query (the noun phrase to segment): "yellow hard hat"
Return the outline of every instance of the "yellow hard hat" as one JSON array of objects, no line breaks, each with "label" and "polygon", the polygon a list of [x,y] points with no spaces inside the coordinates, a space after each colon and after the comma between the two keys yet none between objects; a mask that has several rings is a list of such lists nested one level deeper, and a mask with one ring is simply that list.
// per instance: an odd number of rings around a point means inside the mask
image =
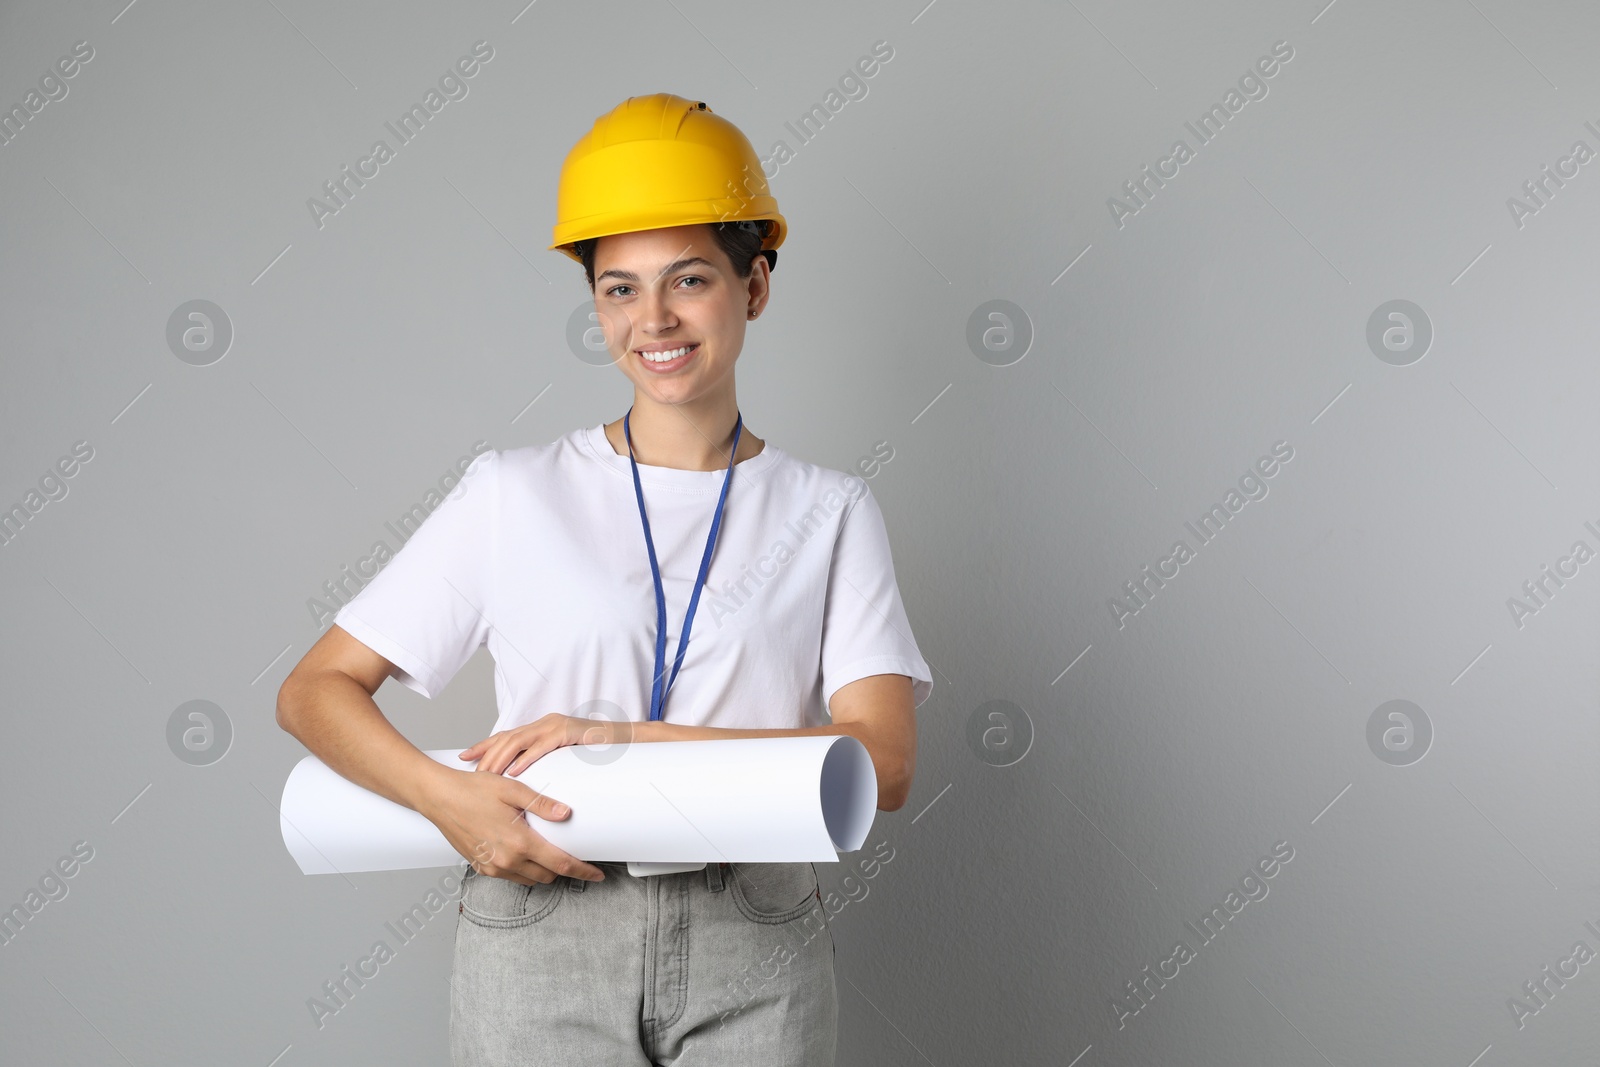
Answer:
[{"label": "yellow hard hat", "polygon": [[613,234],[702,223],[771,220],[761,249],[777,249],[786,237],[786,224],[769,189],[759,158],[745,135],[731,122],[712,113],[707,104],[664,93],[629,98],[595,121],[593,128],[572,147],[563,163],[558,186],[557,218],[551,248],[582,262],[570,246],[574,242]]}]

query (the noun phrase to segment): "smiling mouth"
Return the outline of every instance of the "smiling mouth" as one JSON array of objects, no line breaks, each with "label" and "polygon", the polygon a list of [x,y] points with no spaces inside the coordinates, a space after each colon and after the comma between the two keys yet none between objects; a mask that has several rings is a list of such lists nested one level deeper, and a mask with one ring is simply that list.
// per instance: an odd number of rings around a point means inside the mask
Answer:
[{"label": "smiling mouth", "polygon": [[637,355],[653,370],[670,370],[682,365],[699,349],[699,343],[690,343],[656,351],[635,350]]}]

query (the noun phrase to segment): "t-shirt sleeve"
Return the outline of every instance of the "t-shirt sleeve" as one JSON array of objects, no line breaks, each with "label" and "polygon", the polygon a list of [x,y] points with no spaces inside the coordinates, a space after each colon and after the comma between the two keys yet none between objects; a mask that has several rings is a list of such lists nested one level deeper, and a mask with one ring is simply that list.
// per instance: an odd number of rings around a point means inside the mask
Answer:
[{"label": "t-shirt sleeve", "polygon": [[912,678],[914,705],[919,705],[933,692],[931,673],[913,637],[894,573],[889,540],[880,507],[863,482],[863,492],[847,511],[834,547],[827,586],[822,639],[823,698],[826,707],[836,691],[852,681],[878,674],[901,674]]},{"label": "t-shirt sleeve", "polygon": [[396,666],[396,680],[427,698],[435,698],[488,637],[493,609],[490,600],[497,549],[499,452],[491,449],[477,456],[462,474],[461,481],[433,508],[389,562],[335,615],[334,623]]}]

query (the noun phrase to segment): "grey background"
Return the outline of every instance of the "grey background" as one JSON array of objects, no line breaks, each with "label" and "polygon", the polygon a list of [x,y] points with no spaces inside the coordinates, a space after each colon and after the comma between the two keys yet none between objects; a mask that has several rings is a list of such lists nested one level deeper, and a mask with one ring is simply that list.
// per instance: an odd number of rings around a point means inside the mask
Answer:
[{"label": "grey background", "polygon": [[[560,158],[591,121],[628,95],[667,91],[706,100],[764,154],[879,39],[895,54],[772,181],[792,230],[739,368],[741,406],[753,429],[800,457],[843,470],[887,439],[895,456],[874,478],[916,638],[935,671],[911,802],[872,830],[895,854],[837,918],[842,1064],[1546,1064],[1592,1062],[1600,1032],[1600,964],[1589,964],[1520,1029],[1506,1002],[1600,924],[1595,757],[1600,563],[1590,563],[1519,629],[1506,601],[1600,522],[1594,307],[1600,163],[1590,163],[1520,228],[1506,202],[1600,123],[1599,13],[1582,3],[938,3],[310,4],[8,4],[0,18],[0,104],[9,109],[79,39],[96,55],[0,154],[0,503],[9,509],[79,439],[96,455],[0,554],[4,707],[0,903],[9,909],[79,839],[96,855],[0,954],[3,1058],[22,1063],[321,1064],[445,1061],[452,914],[441,915],[320,1029],[305,1003],[436,882],[439,870],[306,879],[283,849],[274,802],[302,748],[272,721],[276,686],[321,631],[305,605],[480,438],[511,448],[620,416],[631,395],[618,372],[576,358],[564,331],[587,292],[577,266],[547,250]],[[321,230],[304,204],[481,39],[495,58]],[[1294,459],[1123,628],[1106,605],[1279,440]],[[1123,227],[1106,205],[1282,39],[1295,57]],[[492,661],[482,652],[435,703],[386,683],[379,703],[420,747],[467,744],[493,724]],[[207,367],[180,361],[164,339],[172,311],[197,298],[222,307],[236,332],[229,352]],[[1368,316],[1394,298],[1419,304],[1436,333],[1424,359],[1394,367],[1367,347]],[[1421,762],[1392,766],[1367,747],[1367,719],[1392,698],[1424,708],[1435,735]],[[968,317],[995,298],[1020,306],[1036,336],[1020,362],[992,367],[966,345]],[[173,709],[200,698],[223,708],[234,735],[222,760],[194,767],[167,747]],[[1212,944],[1185,930],[1280,840],[1296,854]],[[1035,736],[1010,767],[967,739],[974,710],[997,699],[1020,707]],[[1198,955],[1121,1029],[1112,999],[1183,937]]]}]

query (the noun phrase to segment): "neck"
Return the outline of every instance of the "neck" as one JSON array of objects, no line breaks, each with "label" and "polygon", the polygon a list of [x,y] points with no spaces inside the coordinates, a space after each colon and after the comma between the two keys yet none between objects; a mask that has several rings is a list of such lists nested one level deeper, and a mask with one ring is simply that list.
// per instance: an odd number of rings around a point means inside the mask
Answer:
[{"label": "neck", "polygon": [[[730,395],[677,405],[660,404],[636,393],[634,405],[627,419],[635,459],[641,464],[690,470],[720,470],[728,467],[738,412],[736,399]],[[759,453],[765,443],[752,435],[747,422],[740,431],[736,463]],[[607,437],[620,455],[628,455],[628,442],[621,418],[605,427]]]}]

